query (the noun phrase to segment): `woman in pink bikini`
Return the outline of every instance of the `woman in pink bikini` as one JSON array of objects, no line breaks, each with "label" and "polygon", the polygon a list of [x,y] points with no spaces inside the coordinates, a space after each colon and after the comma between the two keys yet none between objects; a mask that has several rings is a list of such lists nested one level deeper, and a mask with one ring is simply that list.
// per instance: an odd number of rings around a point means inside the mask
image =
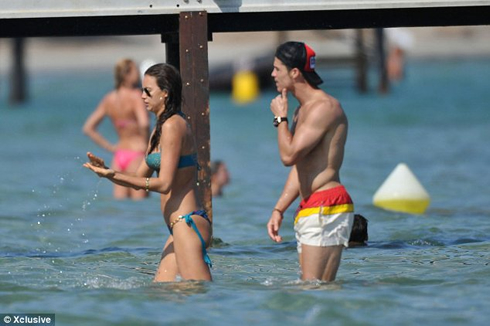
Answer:
[{"label": "woman in pink bikini", "polygon": [[[135,63],[129,59],[121,59],[115,66],[114,72],[115,82],[115,89],[106,95],[101,101],[95,110],[88,118],[83,127],[83,132],[87,135],[97,144],[101,147],[113,153],[114,157],[112,164],[112,168],[118,171],[129,173],[134,173],[144,158],[148,142],[149,128],[149,119],[148,114],[138,88],[139,80],[139,71]],[[112,144],[97,131],[97,127],[106,116],[109,117],[117,133],[119,140],[117,144]],[[147,196],[147,192],[117,185],[114,185],[114,197],[117,199],[124,199],[129,198],[137,200]]]}]

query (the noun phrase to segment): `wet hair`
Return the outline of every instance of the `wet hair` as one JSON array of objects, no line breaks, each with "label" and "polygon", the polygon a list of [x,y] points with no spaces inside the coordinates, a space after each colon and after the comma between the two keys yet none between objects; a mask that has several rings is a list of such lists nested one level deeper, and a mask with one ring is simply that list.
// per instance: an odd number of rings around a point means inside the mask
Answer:
[{"label": "wet hair", "polygon": [[359,214],[355,214],[354,217],[354,221],[352,229],[350,236],[349,242],[363,243],[365,244],[368,240],[368,221],[366,218]]},{"label": "wet hair", "polygon": [[115,88],[117,89],[121,87],[126,77],[136,65],[131,59],[120,59],[116,64],[114,68],[114,76]]},{"label": "wet hair", "polygon": [[155,78],[158,86],[161,90],[165,90],[168,94],[165,100],[165,110],[157,118],[155,131],[150,141],[150,149],[148,153],[151,153],[158,145],[160,141],[162,127],[166,120],[172,116],[181,113],[182,97],[182,82],[180,74],[176,68],[168,64],[160,63],[152,66],[146,70],[145,75],[151,76]]}]

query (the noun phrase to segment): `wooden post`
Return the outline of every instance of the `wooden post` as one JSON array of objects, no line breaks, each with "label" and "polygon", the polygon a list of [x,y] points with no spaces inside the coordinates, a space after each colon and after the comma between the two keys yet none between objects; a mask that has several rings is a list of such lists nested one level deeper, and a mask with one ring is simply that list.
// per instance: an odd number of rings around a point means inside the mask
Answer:
[{"label": "wooden post", "polygon": [[180,67],[183,84],[183,110],[187,115],[197,142],[198,161],[201,168],[198,173],[198,196],[201,203],[212,221],[212,198],[210,178],[210,124],[209,91],[208,42],[208,19],[207,12],[201,11],[199,12],[181,12],[179,20]]},{"label": "wooden post", "polygon": [[375,31],[376,39],[376,43],[377,55],[379,62],[379,71],[380,77],[378,91],[384,94],[389,91],[389,84],[387,72],[386,61],[386,56],[384,44],[384,34],[382,28],[377,28]]},{"label": "wooden post", "polygon": [[26,74],[24,62],[24,38],[13,38],[12,41],[12,63],[10,75],[10,87],[9,102],[12,104],[19,104],[25,102],[27,97],[26,84]]},{"label": "wooden post", "polygon": [[356,29],[356,57],[357,79],[357,86],[360,93],[366,93],[368,88],[367,77],[367,66],[368,68],[367,56],[364,44],[364,37],[362,29]]},{"label": "wooden post", "polygon": [[166,63],[173,65],[175,67],[180,70],[180,52],[179,38],[178,33],[169,33],[167,34],[163,34],[162,37],[162,42],[164,42],[166,47]]}]

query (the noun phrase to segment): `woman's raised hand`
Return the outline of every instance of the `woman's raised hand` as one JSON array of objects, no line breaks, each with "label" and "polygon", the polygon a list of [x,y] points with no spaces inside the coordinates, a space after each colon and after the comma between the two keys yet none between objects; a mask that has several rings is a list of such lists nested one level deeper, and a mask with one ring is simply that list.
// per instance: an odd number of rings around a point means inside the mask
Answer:
[{"label": "woman's raised hand", "polygon": [[89,160],[90,161],[82,165],[91,170],[95,173],[100,177],[110,177],[114,175],[115,171],[106,167],[103,159],[96,156],[89,152],[88,151],[87,156]]}]

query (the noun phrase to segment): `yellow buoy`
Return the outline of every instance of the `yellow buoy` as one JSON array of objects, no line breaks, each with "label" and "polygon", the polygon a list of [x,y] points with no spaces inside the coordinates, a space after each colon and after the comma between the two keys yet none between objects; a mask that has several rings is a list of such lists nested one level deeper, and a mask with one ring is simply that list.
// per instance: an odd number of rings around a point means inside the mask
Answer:
[{"label": "yellow buoy", "polygon": [[373,204],[378,207],[389,210],[417,214],[423,214],[426,210],[430,203],[430,196],[422,185],[406,164],[400,162],[375,193],[373,197]]},{"label": "yellow buoy", "polygon": [[238,71],[233,77],[232,82],[232,96],[235,102],[240,104],[244,104],[252,102],[258,97],[259,93],[259,81],[257,75],[253,72],[249,70]]}]

